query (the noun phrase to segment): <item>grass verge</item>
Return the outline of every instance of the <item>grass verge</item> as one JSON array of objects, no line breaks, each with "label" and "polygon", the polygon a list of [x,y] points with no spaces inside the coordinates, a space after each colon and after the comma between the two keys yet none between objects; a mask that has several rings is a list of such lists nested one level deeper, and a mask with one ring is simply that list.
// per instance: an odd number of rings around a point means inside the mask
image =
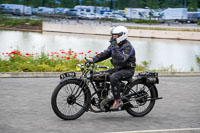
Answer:
[{"label": "grass verge", "polygon": [[42,20],[38,20],[22,19],[10,18],[6,18],[2,17],[1,19],[0,17],[0,27],[11,28],[27,29],[42,29]]}]

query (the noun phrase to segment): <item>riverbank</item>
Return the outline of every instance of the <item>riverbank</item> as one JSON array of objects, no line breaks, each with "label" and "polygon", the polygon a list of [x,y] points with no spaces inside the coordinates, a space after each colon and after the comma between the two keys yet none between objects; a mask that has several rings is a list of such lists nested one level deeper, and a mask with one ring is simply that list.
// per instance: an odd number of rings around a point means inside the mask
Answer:
[{"label": "riverbank", "polygon": [[34,27],[26,26],[28,27],[23,27],[19,26],[21,27],[18,26],[16,27],[0,27],[0,30],[6,30],[13,31],[17,31],[30,32],[38,32],[42,33],[42,28],[38,27]]},{"label": "riverbank", "polygon": [[170,39],[183,40],[189,40],[200,41],[200,27],[196,24],[172,24],[174,23],[168,24],[141,24],[126,22],[114,22],[110,21],[92,20],[56,20],[52,21],[32,20],[28,19],[8,18],[0,18],[0,30],[12,30],[16,31],[35,32],[50,32],[67,33],[84,34],[95,35],[99,35],[110,36],[109,31],[113,26],[122,25],[126,26],[128,28],[130,37],[145,38]]},{"label": "riverbank", "polygon": [[[0,78],[47,78],[58,77],[59,79],[60,74],[65,73],[63,72],[0,72]],[[159,77],[200,77],[200,72],[159,72]],[[77,76],[80,76],[81,73],[79,72],[77,72]],[[135,72],[134,76],[135,75],[136,75],[140,72]]]},{"label": "riverbank", "polygon": [[[168,39],[185,40],[189,40],[200,41],[200,28],[198,25],[196,28],[192,27],[183,28],[185,27],[179,28],[181,27],[175,28],[171,27],[151,26],[146,25],[140,26],[129,26],[125,25],[128,27],[129,33],[129,37],[148,38]],[[114,26],[119,25],[118,23],[106,24],[100,24],[96,25],[94,24],[90,24],[76,23],[73,24],[68,22],[43,22],[42,31],[45,32],[52,32],[67,33],[86,34],[99,35],[103,35],[108,36],[110,32],[109,31],[113,25]]]},{"label": "riverbank", "polygon": [[42,32],[42,21],[40,20],[36,20],[24,19],[8,18],[0,18],[0,30],[11,30],[18,31],[33,32]]}]

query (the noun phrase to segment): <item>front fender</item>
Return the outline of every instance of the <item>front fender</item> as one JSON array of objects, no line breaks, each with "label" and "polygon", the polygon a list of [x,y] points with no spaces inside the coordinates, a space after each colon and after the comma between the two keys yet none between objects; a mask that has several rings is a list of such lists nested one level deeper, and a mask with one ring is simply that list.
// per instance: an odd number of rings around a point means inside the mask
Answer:
[{"label": "front fender", "polygon": [[76,77],[65,77],[65,78],[60,80],[60,84],[65,82],[69,80],[77,80],[81,81],[81,79]]},{"label": "front fender", "polygon": [[84,85],[83,89],[85,90],[86,94],[87,101],[86,99],[87,102],[88,100],[88,105],[86,111],[90,110],[89,109],[89,107],[91,103],[91,92],[88,86],[84,80],[85,79],[81,79],[76,77],[65,77],[65,78],[60,80],[60,84],[61,84],[68,81],[72,80],[76,80],[80,81],[82,87],[82,85]]}]

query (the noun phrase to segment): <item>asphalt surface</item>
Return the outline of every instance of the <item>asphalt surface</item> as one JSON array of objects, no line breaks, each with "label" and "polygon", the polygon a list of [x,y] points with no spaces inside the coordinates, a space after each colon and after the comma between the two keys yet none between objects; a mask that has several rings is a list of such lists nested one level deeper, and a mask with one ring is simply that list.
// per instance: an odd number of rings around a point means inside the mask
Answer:
[{"label": "asphalt surface", "polygon": [[160,85],[157,85],[159,93],[164,99],[156,101],[156,104],[151,112],[147,116],[139,118],[132,117],[125,111],[110,113],[100,113],[96,114],[91,112],[86,112],[83,116],[76,120],[72,121],[65,121],[60,119],[53,113],[50,102],[51,95],[59,80],[58,78],[0,78],[0,133],[80,133],[102,133],[131,131],[138,132],[155,132],[194,133],[200,133],[200,77],[160,77]]}]

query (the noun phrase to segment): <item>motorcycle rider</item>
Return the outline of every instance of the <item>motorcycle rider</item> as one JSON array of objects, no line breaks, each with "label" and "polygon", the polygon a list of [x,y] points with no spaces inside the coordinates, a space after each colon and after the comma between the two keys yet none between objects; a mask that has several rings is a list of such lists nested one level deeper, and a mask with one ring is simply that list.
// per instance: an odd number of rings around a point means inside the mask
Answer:
[{"label": "motorcycle rider", "polygon": [[88,61],[92,63],[96,63],[104,60],[110,58],[108,57],[112,57],[111,61],[114,68],[107,71],[112,75],[110,75],[110,79],[112,90],[112,91],[114,98],[114,103],[111,109],[117,109],[123,105],[123,102],[121,101],[120,92],[120,81],[124,79],[131,78],[133,75],[135,70],[136,64],[135,51],[131,44],[127,39],[128,35],[128,31],[126,27],[122,26],[119,26],[112,28],[111,33],[112,36],[110,40],[110,45],[107,50],[98,54],[92,58],[87,58]]}]

